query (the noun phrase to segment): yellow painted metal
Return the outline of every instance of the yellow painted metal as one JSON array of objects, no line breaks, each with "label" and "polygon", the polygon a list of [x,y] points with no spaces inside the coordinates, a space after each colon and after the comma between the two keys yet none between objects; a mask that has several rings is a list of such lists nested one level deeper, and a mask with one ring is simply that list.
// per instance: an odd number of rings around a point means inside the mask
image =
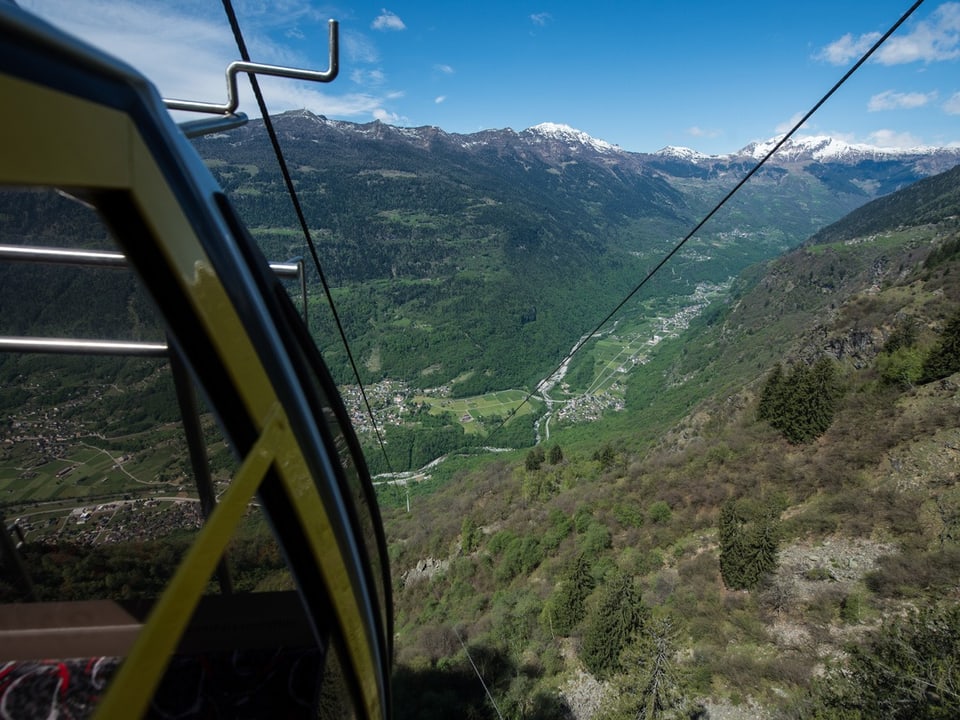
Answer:
[{"label": "yellow painted metal", "polygon": [[113,718],[126,720],[143,716],[184,631],[217,564],[262,480],[276,457],[274,451],[287,427],[282,408],[276,405],[262,433],[213,511],[150,614],[144,627],[110,685],[94,716],[98,720]]},{"label": "yellow painted metal", "polygon": [[0,144],[0,183],[25,186],[34,185],[129,190],[165,256],[178,273],[181,282],[231,374],[231,379],[259,429],[276,398],[267,376],[237,314],[187,218],[131,119],[126,114],[57,90],[0,74],[0,97],[17,97],[17,104],[6,116],[10,131],[5,128]]},{"label": "yellow painted metal", "polygon": [[0,73],[0,97],[11,99],[4,110],[2,152],[0,156],[0,183],[22,185],[48,185],[117,188],[129,187],[131,181],[128,149],[132,130],[132,120],[123,113]]},{"label": "yellow painted metal", "polygon": [[351,582],[337,554],[329,551],[336,543],[328,513],[317,492],[316,487],[296,444],[288,446],[284,452],[278,452],[277,463],[282,482],[290,498],[317,565],[321,568],[346,645],[347,655],[352,663],[368,718],[380,717],[380,709],[385,701],[377,682],[379,674],[375,659],[371,654],[371,630],[358,612]]},{"label": "yellow painted metal", "polygon": [[0,97],[18,97],[18,105],[6,117],[12,124],[0,140],[0,184],[58,186],[128,190],[202,322],[237,391],[261,436],[163,595],[97,711],[97,718],[131,718],[143,714],[202,592],[248,502],[274,460],[331,597],[332,604],[345,638],[347,659],[360,685],[363,706],[369,718],[379,717],[384,699],[377,684],[378,670],[372,651],[372,631],[358,611],[359,602],[338,546],[332,523],[304,459],[303,453],[287,423],[270,380],[236,310],[186,216],[131,119],[124,113],[45,87],[0,74]]}]

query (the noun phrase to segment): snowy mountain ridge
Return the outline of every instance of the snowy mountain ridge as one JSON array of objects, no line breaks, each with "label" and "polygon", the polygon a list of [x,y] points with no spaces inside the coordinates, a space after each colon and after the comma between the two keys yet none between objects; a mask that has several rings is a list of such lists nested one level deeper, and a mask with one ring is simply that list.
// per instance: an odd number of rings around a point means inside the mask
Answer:
[{"label": "snowy mountain ridge", "polygon": [[526,129],[524,133],[540,138],[563,142],[588,146],[600,153],[623,152],[620,147],[593,137],[586,133],[568,125],[550,122],[544,122]]},{"label": "snowy mountain ridge", "polygon": [[[647,159],[677,160],[697,166],[733,163],[762,159],[783,139],[783,135],[751,143],[734,153],[710,155],[688,147],[670,145],[652,153],[632,152],[563,123],[543,122],[518,132],[509,128],[484,130],[469,134],[449,133],[436,126],[409,127],[395,126],[378,121],[362,124],[333,120],[304,111],[291,111],[278,116],[292,132],[304,131],[311,134],[323,128],[337,132],[375,138],[392,138],[427,147],[437,142],[453,143],[464,149],[478,150],[484,147],[525,147],[547,157],[560,157],[571,153],[575,156],[597,154],[606,163],[642,163]],[[894,160],[933,163],[941,170],[960,162],[960,147],[917,146],[907,149],[848,142],[826,135],[794,136],[785,142],[771,159],[772,164],[811,162],[853,164],[863,161]]]},{"label": "snowy mountain ridge", "polygon": [[[781,162],[800,161],[834,162],[855,161],[867,159],[876,160],[913,157],[940,154],[953,154],[960,160],[960,148],[952,147],[919,146],[908,148],[883,147],[861,143],[851,143],[826,135],[794,137],[786,141],[777,151],[772,160]],[[727,161],[745,158],[759,160],[766,156],[785,136],[781,135],[763,141],[750,143],[739,151],[725,155],[707,155],[686,147],[668,146],[653,154],[659,156],[687,160],[692,162],[705,161]]]}]

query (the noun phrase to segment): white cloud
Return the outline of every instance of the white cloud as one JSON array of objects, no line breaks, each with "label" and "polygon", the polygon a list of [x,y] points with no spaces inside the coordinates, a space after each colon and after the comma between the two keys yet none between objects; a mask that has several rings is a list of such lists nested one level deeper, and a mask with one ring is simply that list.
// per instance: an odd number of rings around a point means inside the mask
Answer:
[{"label": "white cloud", "polygon": [[889,90],[872,96],[868,103],[868,110],[872,112],[897,109],[912,109],[922,107],[937,99],[937,91],[926,93],[912,92],[902,93]]},{"label": "white cloud", "polygon": [[852,34],[848,33],[828,45],[815,55],[816,58],[834,65],[844,65],[861,56],[881,37],[881,33],[870,33],[854,38]]},{"label": "white cloud", "polygon": [[316,114],[354,119],[360,121],[372,118],[384,119],[388,116],[399,117],[387,112],[383,107],[386,97],[372,93],[352,93],[335,95],[319,90],[314,84],[276,81],[270,80],[269,92],[265,88],[265,96],[270,114],[296,109],[306,109]]},{"label": "white cloud", "polygon": [[164,96],[219,103],[226,101],[224,74],[227,64],[238,57],[232,34],[225,32],[222,18],[206,16],[200,13],[186,14],[160,3],[142,3],[102,0],[76,0],[66,3],[49,0],[21,0],[24,8],[47,20],[56,26],[126,62],[148,77]]},{"label": "white cloud", "polygon": [[950,115],[960,115],[960,92],[956,92],[943,104],[943,110]]},{"label": "white cloud", "polygon": [[375,45],[369,38],[362,34],[354,32],[341,32],[341,44],[342,50],[348,60],[355,63],[375,63],[379,61],[379,53]]},{"label": "white cloud", "polygon": [[[775,132],[778,134],[783,134],[793,129],[796,125],[803,117],[805,113],[799,112],[796,113],[787,120],[778,124],[775,128]],[[805,123],[802,127],[810,131],[811,127],[806,124]]]},{"label": "white cloud", "polygon": [[353,82],[360,85],[377,87],[383,85],[386,80],[385,74],[380,68],[368,69],[358,68],[351,71],[350,77]]},{"label": "white cloud", "polygon": [[376,108],[373,112],[373,116],[375,119],[388,124],[398,124],[402,121],[402,117],[395,113],[386,110],[382,108]]},{"label": "white cloud", "polygon": [[887,129],[882,129],[873,132],[868,135],[868,143],[879,147],[903,149],[917,147],[923,144],[917,137],[908,132],[898,132]]},{"label": "white cloud", "polygon": [[437,96],[434,101],[437,104],[442,104],[447,99],[446,96],[442,95],[441,96]]},{"label": "white cloud", "polygon": [[540,13],[530,14],[531,21],[536,25],[540,26],[544,26],[552,19],[552,15],[547,12]]},{"label": "white cloud", "polygon": [[454,74],[455,72],[454,68],[447,64],[434,64],[434,69],[443,74],[450,75]]},{"label": "white cloud", "polygon": [[[921,61],[926,63],[950,60],[960,57],[960,3],[949,2],[941,5],[931,13],[929,19],[916,23],[906,34],[894,34],[879,48],[874,57],[883,65],[895,65]],[[855,39],[852,34],[848,33],[821,50],[815,57],[836,65],[842,65],[860,57],[874,43],[882,36],[878,33],[864,34]]]},{"label": "white cloud", "polygon": [[373,29],[384,31],[401,31],[406,29],[406,26],[400,17],[394,13],[386,9],[382,9],[381,14],[375,19],[371,25]]},{"label": "white cloud", "polygon": [[[20,0],[22,6],[66,31],[116,56],[146,75],[164,97],[221,103],[226,100],[224,73],[228,63],[238,58],[238,51],[221,12],[208,12],[192,0]],[[386,79],[380,68],[354,70],[350,77],[363,84],[367,92],[341,93],[318,84],[264,76],[260,81],[270,113],[305,108],[316,113],[365,121],[373,117],[395,120],[400,117],[383,108],[404,93],[379,89]],[[318,60],[301,56],[284,42],[289,33],[303,29],[319,13],[302,0],[284,0],[270,3],[244,2],[237,10],[244,23],[244,34],[254,60],[303,67],[315,67],[326,62],[326,16],[315,29],[320,31]],[[375,62],[378,56],[374,45],[360,33],[341,33],[341,48],[352,63]],[[240,110],[254,117],[259,113],[245,78],[240,84]],[[305,23],[292,30],[281,22],[282,17]],[[176,113],[176,120],[195,119],[194,115]],[[265,30],[273,30],[280,39],[275,43]]]},{"label": "white cloud", "polygon": [[882,64],[893,65],[918,61],[931,62],[950,60],[960,57],[960,3],[952,2],[941,5],[931,14],[930,19],[919,23],[905,36],[894,35],[878,52],[878,59]]},{"label": "white cloud", "polygon": [[686,129],[686,134],[699,138],[715,138],[722,135],[722,131],[714,129],[705,129],[698,126],[692,126]]}]

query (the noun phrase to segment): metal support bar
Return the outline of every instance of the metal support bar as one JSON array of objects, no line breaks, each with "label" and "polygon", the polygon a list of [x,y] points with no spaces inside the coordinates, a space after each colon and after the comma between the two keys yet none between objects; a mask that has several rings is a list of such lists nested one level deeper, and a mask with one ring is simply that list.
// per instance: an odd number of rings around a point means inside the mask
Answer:
[{"label": "metal support bar", "polygon": [[[91,267],[127,268],[128,264],[122,252],[68,248],[57,248],[37,246],[0,244],[0,261],[56,264]],[[302,276],[303,263],[301,259],[289,262],[270,262],[269,266],[276,276],[286,279],[292,279]]]},{"label": "metal support bar", "polygon": [[32,246],[10,245],[0,244],[0,260],[14,262],[23,262],[72,265],[84,267],[102,267],[121,268],[128,266],[124,255],[118,252],[108,251]]},{"label": "metal support bar", "polygon": [[0,337],[0,352],[95,355],[116,356],[166,357],[167,347],[165,343],[138,342],[106,340],[57,338],[22,337]]},{"label": "metal support bar", "polygon": [[[0,244],[0,261],[50,264],[102,268],[125,268],[129,266],[123,253],[112,251]],[[305,268],[302,257],[286,262],[270,262],[269,267],[276,276],[283,279],[299,279],[304,324],[308,324],[307,286]],[[58,352],[50,349],[37,350],[32,352]],[[71,352],[69,349],[61,352]]]},{"label": "metal support bar", "polygon": [[247,115],[243,113],[234,113],[220,118],[204,119],[179,123],[178,126],[187,138],[194,138],[206,135],[221,132],[225,132],[246,125],[248,121]]},{"label": "metal support bar", "polygon": [[301,258],[296,258],[286,263],[271,263],[271,268],[278,277],[289,279],[297,278],[299,280],[302,310],[302,315],[304,326],[309,333],[309,323],[307,281],[304,260]]},{"label": "metal support bar", "polygon": [[237,84],[237,75],[242,72],[318,82],[328,83],[335,79],[339,70],[338,22],[330,19],[328,26],[329,42],[329,69],[325,71],[315,71],[234,60],[226,69],[227,100],[225,104],[208,103],[164,98],[163,102],[168,109],[215,114],[230,114],[235,112],[239,104]]},{"label": "metal support bar", "polygon": [[[195,392],[186,367],[178,351],[171,348],[169,359],[184,430],[202,513],[205,521],[209,518],[216,504],[216,499],[210,474]],[[216,574],[223,594],[232,594],[233,588],[228,565],[225,557],[221,557],[216,569]]]}]

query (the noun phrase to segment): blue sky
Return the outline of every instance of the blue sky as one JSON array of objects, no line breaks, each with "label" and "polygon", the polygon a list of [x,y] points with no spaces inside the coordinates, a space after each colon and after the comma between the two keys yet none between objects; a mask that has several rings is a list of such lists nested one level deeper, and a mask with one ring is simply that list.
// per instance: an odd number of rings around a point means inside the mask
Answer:
[{"label": "blue sky", "polygon": [[[505,0],[329,3],[300,0],[233,0],[254,60],[326,69],[326,19],[341,21],[341,75],[333,84],[321,86],[271,78],[262,81],[271,112],[305,107],[328,117],[363,123],[376,119],[402,126],[435,125],[449,132],[467,133],[490,128],[522,129],[546,121],[566,124],[632,151],[651,152],[668,145],[683,145],[708,153],[726,153],[784,131],[835,83],[864,49],[912,4],[909,0],[806,0],[802,3],[779,0],[698,0],[571,3],[562,1],[509,2]],[[875,59],[865,66],[810,122],[803,132],[881,146],[960,145],[960,3],[927,0]],[[126,60],[152,79],[164,96],[220,102],[225,100],[223,69],[237,54],[220,2],[206,0],[18,0],[23,7]],[[241,109],[256,115],[249,87],[243,81]]]}]

